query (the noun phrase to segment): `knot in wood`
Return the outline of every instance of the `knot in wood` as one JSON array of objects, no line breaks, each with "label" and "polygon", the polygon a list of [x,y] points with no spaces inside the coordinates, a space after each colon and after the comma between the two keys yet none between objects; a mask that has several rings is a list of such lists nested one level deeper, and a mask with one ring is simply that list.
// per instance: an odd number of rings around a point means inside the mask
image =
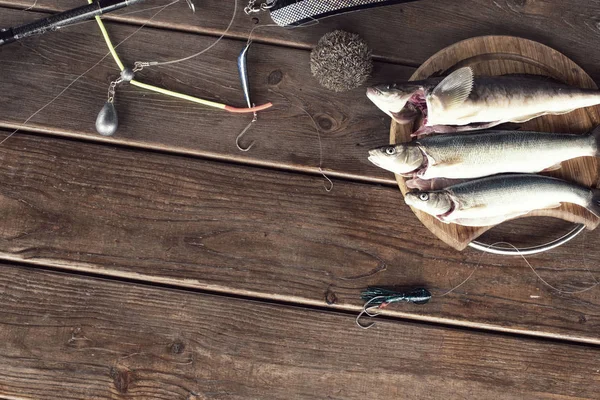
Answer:
[{"label": "knot in wood", "polygon": [[281,70],[277,69],[277,70],[271,72],[268,77],[268,84],[271,85],[276,85],[280,83],[281,82],[283,78],[283,74]]},{"label": "knot in wood", "polygon": [[132,373],[128,369],[119,367],[111,367],[110,372],[110,377],[113,379],[113,383],[118,392],[123,394],[127,392],[130,385],[132,381]]},{"label": "knot in wood", "polygon": [[332,305],[336,303],[337,303],[337,295],[330,289],[329,288],[325,294],[325,300],[328,305]]},{"label": "knot in wood", "polygon": [[322,131],[330,131],[335,125],[335,121],[329,116],[325,114],[322,114],[316,118],[317,122],[319,126]]},{"label": "knot in wood", "polygon": [[523,8],[527,6],[528,0],[508,0],[509,4],[513,6],[515,8]]},{"label": "knot in wood", "polygon": [[180,341],[176,341],[170,345],[170,350],[172,354],[182,354],[185,348],[185,344],[184,343]]}]

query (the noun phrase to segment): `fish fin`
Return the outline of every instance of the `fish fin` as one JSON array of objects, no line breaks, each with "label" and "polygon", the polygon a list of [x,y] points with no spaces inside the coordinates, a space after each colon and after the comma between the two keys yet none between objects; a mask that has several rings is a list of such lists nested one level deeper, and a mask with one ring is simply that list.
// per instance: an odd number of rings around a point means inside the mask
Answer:
[{"label": "fish fin", "polygon": [[517,123],[523,123],[539,117],[543,116],[547,114],[547,112],[542,112],[544,113],[539,113],[535,114],[527,115],[520,117],[521,118],[517,117],[519,119],[514,119],[510,122]]},{"label": "fish fin", "polygon": [[416,177],[418,178],[414,178],[406,180],[406,184],[409,189],[416,189],[422,191],[427,190],[431,190],[432,181],[431,180],[427,180],[420,178]]},{"label": "fish fin", "polygon": [[443,108],[446,109],[457,107],[464,103],[471,93],[474,85],[474,74],[471,67],[464,67],[453,72],[445,78],[436,86],[431,95],[431,96],[436,98]]},{"label": "fish fin", "polygon": [[561,115],[568,114],[576,110],[577,110],[577,108],[573,108],[575,109],[572,109],[560,112],[552,112],[552,115]]},{"label": "fish fin", "polygon": [[576,110],[577,109],[569,109],[571,110],[567,110],[560,112],[546,112],[528,115],[523,116],[518,119],[513,120],[510,122],[517,123],[523,123],[542,116],[550,114],[553,115],[562,115],[570,113]]},{"label": "fish fin", "polygon": [[460,164],[464,161],[459,158],[449,159],[448,159],[442,162],[435,162],[432,157],[433,163],[429,165],[431,165],[437,167],[446,167],[454,165]]},{"label": "fish fin", "polygon": [[422,191],[437,190],[441,190],[453,185],[459,183],[465,182],[467,180],[463,180],[440,178],[425,179],[418,177],[411,179],[406,181],[407,187],[411,189],[417,189]]},{"label": "fish fin", "polygon": [[563,204],[559,203],[556,203],[558,204],[553,204],[546,207],[543,208],[545,209],[553,209],[558,208]]},{"label": "fish fin", "polygon": [[555,171],[561,169],[561,164],[559,163],[554,165],[553,165],[543,170],[542,172],[546,172]]},{"label": "fish fin", "polygon": [[588,134],[593,138],[593,139],[595,147],[595,155],[596,157],[600,157],[600,125],[599,125]]},{"label": "fish fin", "polygon": [[588,208],[593,214],[600,218],[600,190],[598,189],[593,189],[592,192],[592,198],[590,206]]},{"label": "fish fin", "polygon": [[443,126],[439,125],[435,126],[435,133],[456,133],[474,131],[482,131],[497,126],[502,123],[499,121],[491,121],[493,122],[481,123],[474,123],[466,125],[450,126]]},{"label": "fish fin", "polygon": [[508,220],[514,219],[520,217],[529,213],[529,211],[525,211],[527,212],[522,212],[504,215],[485,218],[465,218],[448,221],[459,225],[468,226],[478,227],[493,226],[499,224]]}]

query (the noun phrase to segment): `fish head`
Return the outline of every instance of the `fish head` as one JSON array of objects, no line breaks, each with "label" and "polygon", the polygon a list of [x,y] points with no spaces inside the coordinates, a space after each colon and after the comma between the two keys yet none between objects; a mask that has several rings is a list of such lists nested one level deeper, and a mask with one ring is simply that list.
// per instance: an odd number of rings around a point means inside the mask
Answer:
[{"label": "fish head", "polygon": [[379,167],[397,174],[408,174],[417,170],[423,166],[425,159],[420,149],[416,146],[408,144],[400,144],[396,145],[392,145],[384,146],[370,150],[368,160]]},{"label": "fish head", "polygon": [[404,84],[385,84],[369,87],[367,90],[367,97],[379,108],[384,112],[397,121],[401,123],[405,123],[413,121],[419,114],[419,110],[412,104],[408,101],[414,96],[423,93],[423,86],[410,83]]},{"label": "fish head", "polygon": [[419,191],[415,192],[410,192],[405,195],[405,200],[406,204],[434,216],[443,216],[449,214],[454,208],[454,203],[449,193],[445,191]]}]

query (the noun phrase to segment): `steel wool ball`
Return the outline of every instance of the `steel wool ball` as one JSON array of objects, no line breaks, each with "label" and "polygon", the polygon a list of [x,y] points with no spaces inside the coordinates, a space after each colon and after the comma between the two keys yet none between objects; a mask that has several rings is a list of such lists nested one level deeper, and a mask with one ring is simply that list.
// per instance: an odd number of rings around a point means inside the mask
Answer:
[{"label": "steel wool ball", "polygon": [[373,68],[372,53],[365,41],[357,34],[339,30],[325,34],[320,40],[311,53],[311,73],[323,87],[336,92],[344,92],[359,87],[369,78]]}]

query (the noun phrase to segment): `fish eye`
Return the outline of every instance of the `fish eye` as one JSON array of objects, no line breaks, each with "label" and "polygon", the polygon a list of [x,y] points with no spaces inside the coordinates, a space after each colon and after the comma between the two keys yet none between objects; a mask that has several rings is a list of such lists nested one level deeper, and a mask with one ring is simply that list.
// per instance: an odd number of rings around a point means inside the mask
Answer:
[{"label": "fish eye", "polygon": [[391,155],[395,154],[396,152],[395,147],[391,146],[390,146],[385,149],[386,154]]},{"label": "fish eye", "polygon": [[427,193],[423,193],[419,194],[419,199],[422,201],[428,201],[429,199],[429,194]]}]

